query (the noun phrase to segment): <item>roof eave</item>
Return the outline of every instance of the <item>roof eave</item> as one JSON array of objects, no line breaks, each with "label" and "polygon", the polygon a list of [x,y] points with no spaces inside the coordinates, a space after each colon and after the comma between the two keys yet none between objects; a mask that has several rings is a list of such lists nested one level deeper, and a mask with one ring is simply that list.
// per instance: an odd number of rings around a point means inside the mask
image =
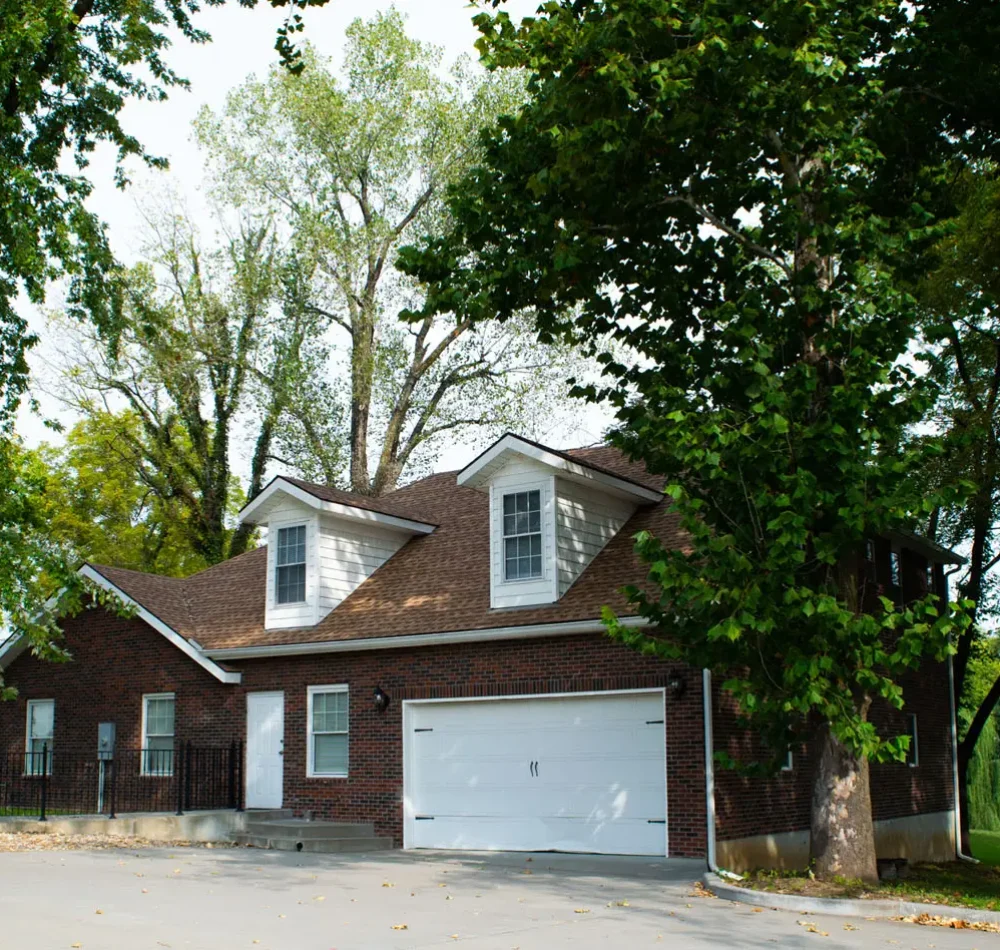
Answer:
[{"label": "roof eave", "polygon": [[328,501],[309,492],[305,489],[278,476],[252,501],[241,510],[237,517],[238,522],[257,525],[266,520],[264,513],[276,494],[285,494],[314,509],[348,521],[369,525],[373,524],[414,535],[430,534],[436,529],[435,525],[354,506]]},{"label": "roof eave", "polygon": [[241,683],[242,677],[241,673],[224,669],[197,647],[186,637],[167,624],[146,607],[119,587],[112,581],[91,565],[85,564],[77,571],[80,575],[112,593],[124,603],[135,608],[137,616],[162,635],[177,648],[222,683],[236,685]]},{"label": "roof eave", "polygon": [[522,455],[553,469],[561,476],[569,480],[600,487],[610,493],[645,503],[656,503],[663,499],[662,493],[573,460],[508,432],[459,473],[457,477],[457,485],[478,489],[484,486],[504,455],[509,454]]}]

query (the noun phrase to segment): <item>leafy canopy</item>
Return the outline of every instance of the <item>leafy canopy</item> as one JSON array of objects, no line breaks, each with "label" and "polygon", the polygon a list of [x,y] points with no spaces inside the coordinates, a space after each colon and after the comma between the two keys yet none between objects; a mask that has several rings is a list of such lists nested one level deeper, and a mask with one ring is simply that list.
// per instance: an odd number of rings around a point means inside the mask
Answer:
[{"label": "leafy canopy", "polygon": [[672,548],[646,533],[636,540],[649,577],[629,597],[658,632],[628,631],[609,617],[612,633],[639,650],[677,657],[726,675],[725,685],[775,751],[822,722],[853,754],[881,759],[902,756],[907,739],[879,736],[867,715],[873,699],[903,705],[897,675],[927,656],[943,659],[960,619],[928,596],[901,610],[865,583],[859,560],[866,539],[913,526],[937,503],[911,477],[938,448],[932,440],[904,445],[902,435],[921,418],[933,396],[907,356],[918,309],[899,281],[932,236],[923,203],[936,178],[907,154],[909,128],[893,118],[910,107],[911,91],[885,81],[893,57],[921,28],[895,0],[756,3],[752,17],[740,0],[609,0],[601,3],[546,3],[539,16],[516,27],[505,13],[479,16],[480,49],[488,65],[528,69],[530,101],[516,117],[504,118],[484,139],[486,159],[451,195],[452,235],[403,252],[403,267],[433,285],[431,308],[484,320],[534,307],[542,337],[596,341],[610,334],[637,354],[632,362],[604,355],[605,385],[583,388],[592,399],[608,400],[618,409],[620,445],[665,478],[687,544]]}]

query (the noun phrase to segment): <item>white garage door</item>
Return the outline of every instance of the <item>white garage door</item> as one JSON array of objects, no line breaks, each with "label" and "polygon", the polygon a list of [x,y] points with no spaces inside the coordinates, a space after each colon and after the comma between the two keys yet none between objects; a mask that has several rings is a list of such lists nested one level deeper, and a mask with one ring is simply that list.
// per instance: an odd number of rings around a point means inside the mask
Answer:
[{"label": "white garage door", "polygon": [[575,852],[662,855],[666,853],[666,789],[664,699],[662,691],[500,700],[407,703],[404,710],[406,847],[484,850],[554,850]]}]

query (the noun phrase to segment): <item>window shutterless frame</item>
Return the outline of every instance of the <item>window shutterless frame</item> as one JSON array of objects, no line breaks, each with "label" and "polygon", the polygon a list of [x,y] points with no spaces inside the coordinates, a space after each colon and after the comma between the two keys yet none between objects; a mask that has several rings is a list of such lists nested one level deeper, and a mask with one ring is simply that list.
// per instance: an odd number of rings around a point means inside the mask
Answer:
[{"label": "window shutterless frame", "polygon": [[505,581],[519,581],[543,578],[542,549],[542,518],[540,489],[530,489],[525,491],[505,492],[501,499],[501,520],[503,575]]},{"label": "window shutterless frame", "polygon": [[[26,714],[26,740],[24,774],[29,775],[42,775],[44,770],[45,774],[51,774],[52,766],[55,702],[52,698],[40,700],[28,700]],[[47,753],[46,760],[43,765],[43,750]]]},{"label": "window shutterless frame", "polygon": [[171,693],[143,694],[142,701],[141,745],[140,771],[141,775],[155,777],[168,777],[174,774],[175,742],[175,694]]},{"label": "window shutterless frame", "polygon": [[297,525],[278,529],[276,542],[275,605],[282,605],[302,603],[306,601],[306,525]]},{"label": "window shutterless frame", "polygon": [[307,691],[307,778],[346,778],[349,772],[349,684],[308,686]]}]

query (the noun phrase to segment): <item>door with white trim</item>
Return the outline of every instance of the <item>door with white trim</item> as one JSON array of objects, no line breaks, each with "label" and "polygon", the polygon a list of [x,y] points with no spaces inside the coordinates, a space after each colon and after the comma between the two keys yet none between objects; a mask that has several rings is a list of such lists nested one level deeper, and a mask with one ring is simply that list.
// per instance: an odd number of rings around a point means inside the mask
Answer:
[{"label": "door with white trim", "polygon": [[667,847],[664,694],[660,691],[617,693],[406,704],[405,814],[407,847],[484,850],[553,850],[579,852],[664,855]]},{"label": "door with white trim", "polygon": [[246,794],[246,808],[281,808],[283,799],[284,692],[260,692],[247,694]]}]

